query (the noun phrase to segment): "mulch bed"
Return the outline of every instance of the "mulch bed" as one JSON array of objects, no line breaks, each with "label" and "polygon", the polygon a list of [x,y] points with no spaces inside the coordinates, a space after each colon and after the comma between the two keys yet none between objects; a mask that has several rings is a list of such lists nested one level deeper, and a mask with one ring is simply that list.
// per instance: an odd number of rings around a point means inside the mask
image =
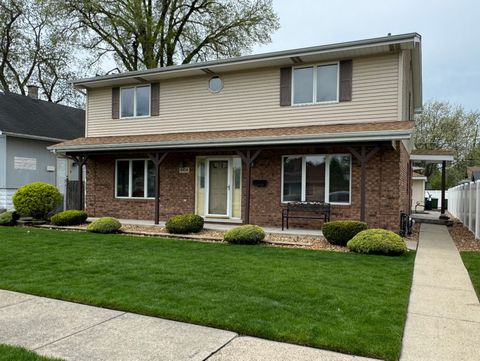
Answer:
[{"label": "mulch bed", "polygon": [[412,234],[408,236],[404,237],[408,240],[411,241],[418,242],[419,238],[420,228],[420,223],[415,223],[412,229]]},{"label": "mulch bed", "polygon": [[474,234],[466,227],[462,223],[455,219],[452,227],[448,227],[450,234],[456,245],[459,251],[480,251],[480,241],[475,239]]},{"label": "mulch bed", "polygon": [[[347,247],[332,245],[321,236],[297,235],[287,235],[267,233],[264,242],[267,246],[294,248],[299,248],[317,250],[323,250],[339,252],[349,252]],[[221,231],[205,229],[195,234],[179,235],[170,235],[164,227],[156,226],[132,225],[122,225],[121,231],[125,234],[148,236],[158,236],[162,237],[186,239],[207,242],[223,242],[224,231]],[[42,228],[51,228],[75,230],[86,230],[87,225],[59,227],[48,225],[39,226]]]}]

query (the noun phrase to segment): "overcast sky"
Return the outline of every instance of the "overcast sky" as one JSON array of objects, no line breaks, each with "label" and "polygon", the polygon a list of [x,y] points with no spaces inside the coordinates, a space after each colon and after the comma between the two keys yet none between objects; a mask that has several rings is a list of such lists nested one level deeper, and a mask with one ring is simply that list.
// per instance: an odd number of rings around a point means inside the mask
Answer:
[{"label": "overcast sky", "polygon": [[423,93],[424,101],[432,99],[445,100],[462,105],[468,110],[480,110],[480,0],[344,0],[340,1],[308,0],[274,0],[274,7],[280,17],[281,28],[273,35],[271,44],[254,48],[254,53],[282,50],[383,36],[389,33],[395,34],[418,32],[422,37],[423,75]]}]

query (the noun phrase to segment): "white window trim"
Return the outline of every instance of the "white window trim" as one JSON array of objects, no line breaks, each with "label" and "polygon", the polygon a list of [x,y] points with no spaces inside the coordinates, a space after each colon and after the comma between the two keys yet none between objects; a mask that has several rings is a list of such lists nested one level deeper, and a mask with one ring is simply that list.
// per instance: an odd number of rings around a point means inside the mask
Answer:
[{"label": "white window trim", "polygon": [[[119,102],[119,111],[120,119],[129,119],[146,118],[151,117],[151,85],[149,84],[143,84],[141,85],[136,85],[120,87]],[[136,88],[147,87],[149,88],[149,98],[148,115],[144,115],[140,116],[135,115],[137,110],[137,95]],[[124,89],[134,89],[134,101],[133,116],[122,116],[122,90]]]},{"label": "white window trim", "polygon": [[[138,158],[134,159],[115,159],[115,199],[131,199],[136,200],[155,199],[155,197],[148,197],[148,163],[149,159],[143,158]],[[132,169],[132,161],[141,161],[144,160],[144,197],[132,197],[132,177],[133,176]],[[128,196],[118,196],[118,181],[117,183],[118,174],[117,170],[119,161],[129,161],[129,171],[128,178],[129,176]]]},{"label": "white window trim", "polygon": [[[291,83],[292,81],[291,92],[291,106],[303,106],[323,104],[332,104],[339,103],[340,83],[340,63],[338,60],[337,62],[317,63],[318,64],[296,66],[292,68],[292,76]],[[317,73],[316,68],[323,66],[327,66],[330,65],[337,65],[337,85],[336,100],[328,101],[324,101],[320,102],[316,101],[317,95]],[[302,103],[294,103],[294,79],[295,69],[303,69],[305,68],[313,68],[313,97],[312,102]]]},{"label": "white window trim", "polygon": [[[284,159],[288,157],[302,157],[302,165],[301,188],[301,202],[305,202],[306,196],[306,157],[311,156],[325,156],[325,191],[324,202],[334,205],[350,206],[352,201],[352,158],[351,154],[345,153],[337,153],[333,154],[298,154],[282,155],[281,160],[281,204],[294,203],[298,201],[286,201],[283,199],[284,195]],[[349,202],[329,202],[330,184],[330,161],[333,156],[349,156],[350,161],[349,190]]]}]

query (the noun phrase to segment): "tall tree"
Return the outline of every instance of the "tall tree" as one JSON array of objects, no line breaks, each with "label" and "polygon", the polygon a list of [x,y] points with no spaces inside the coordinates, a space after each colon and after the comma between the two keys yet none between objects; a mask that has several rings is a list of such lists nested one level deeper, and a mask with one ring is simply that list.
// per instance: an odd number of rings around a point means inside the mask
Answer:
[{"label": "tall tree", "polygon": [[97,51],[99,56],[112,53],[119,66],[127,70],[132,70],[159,67],[225,57],[237,56],[249,51],[254,44],[262,44],[270,42],[270,34],[279,27],[278,18],[273,9],[271,0],[66,0],[66,9],[69,13],[76,14],[81,24],[90,30],[90,40],[85,44],[88,49]]},{"label": "tall tree", "polygon": [[27,85],[34,84],[41,88],[41,94],[44,99],[53,102],[81,106],[83,102],[83,96],[72,88],[68,83],[71,79],[86,75],[87,68],[74,60],[76,55],[80,55],[81,50],[78,44],[80,34],[72,29],[68,21],[57,11],[58,2],[43,0],[0,0],[0,90],[19,93],[25,95],[27,91]]},{"label": "tall tree", "polygon": [[[453,151],[455,160],[450,169],[452,175],[451,180],[454,183],[464,177],[464,175],[468,161],[472,154],[478,146],[479,129],[480,121],[480,112],[472,111],[467,111],[461,106],[451,104],[447,102],[432,101],[425,104],[423,113],[416,118],[414,137],[414,142],[417,149],[448,149]],[[429,178],[436,170],[435,164],[425,164],[425,175]]]}]

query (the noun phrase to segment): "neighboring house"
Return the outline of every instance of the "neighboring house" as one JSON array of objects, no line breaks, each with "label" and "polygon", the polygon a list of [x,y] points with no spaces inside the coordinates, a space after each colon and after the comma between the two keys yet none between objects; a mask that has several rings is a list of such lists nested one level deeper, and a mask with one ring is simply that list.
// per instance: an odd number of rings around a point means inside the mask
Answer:
[{"label": "neighboring house", "polygon": [[424,211],[425,195],[425,184],[427,180],[427,177],[421,174],[413,172],[412,177],[412,210],[419,211]]},{"label": "neighboring house", "polygon": [[474,181],[480,180],[480,167],[478,166],[474,166],[470,167],[467,167],[467,180],[476,182]]},{"label": "neighboring house", "polygon": [[[86,209],[90,216],[113,216],[125,219],[163,220],[174,214],[193,212],[203,216],[207,222],[253,223],[265,226],[281,226],[281,210],[290,202],[327,202],[332,204],[332,219],[363,219],[373,227],[399,228],[400,211],[409,213],[411,208],[411,169],[410,158],[413,114],[422,108],[421,36],[413,32],[408,34],[214,61],[123,73],[74,81],[74,86],[88,92],[86,137],[64,142],[50,148],[57,152],[75,156],[86,162]],[[307,220],[292,221],[291,226],[318,227],[318,223]]]},{"label": "neighboring house", "polygon": [[44,182],[58,186],[63,195],[65,191],[65,178],[76,179],[76,171],[72,170],[73,162],[63,158],[58,158],[46,148],[58,142],[84,136],[85,110],[78,109],[44,101],[38,99],[38,87],[30,86],[29,91],[29,96],[0,92],[0,209],[12,209],[12,196],[19,187],[32,182]]}]

